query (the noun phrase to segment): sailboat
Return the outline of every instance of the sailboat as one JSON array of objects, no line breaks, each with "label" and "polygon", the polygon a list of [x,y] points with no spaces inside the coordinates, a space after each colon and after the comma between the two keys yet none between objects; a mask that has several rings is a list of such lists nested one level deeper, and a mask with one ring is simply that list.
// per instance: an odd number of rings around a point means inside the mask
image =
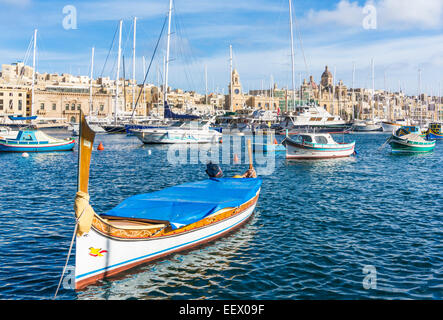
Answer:
[{"label": "sailboat", "polygon": [[372,67],[372,95],[371,100],[372,108],[372,118],[368,120],[364,121],[355,121],[352,127],[351,126],[351,131],[356,132],[366,132],[364,133],[373,132],[382,132],[383,128],[381,124],[376,121],[374,114],[374,102],[375,88],[374,67],[374,60],[373,58],[371,63]]},{"label": "sailboat", "polygon": [[[112,124],[102,125],[103,129],[108,133],[124,133],[126,132],[125,127],[124,125],[117,122],[118,118],[119,104],[119,90],[120,74],[121,48],[122,25],[123,20],[120,20],[119,25],[119,35],[118,50],[117,65],[116,86],[116,90],[114,104],[114,120]],[[125,78],[123,81],[125,82]]]},{"label": "sailboat", "polygon": [[[3,137],[0,138],[0,152],[37,152],[60,151],[66,151],[73,150],[75,143],[75,139],[68,138],[66,139],[58,139],[48,135],[39,130],[35,129],[35,126],[29,125],[29,128],[24,128],[15,132],[11,132]],[[30,112],[30,116],[9,116],[10,120],[15,121],[32,121],[38,119],[33,114],[35,103],[35,89],[36,67],[37,30],[36,28],[34,31],[33,44],[34,48],[33,59],[32,92],[32,98]]]},{"label": "sailboat", "polygon": [[[96,214],[89,203],[88,187],[90,163],[95,134],[89,127],[83,115],[81,115],[81,129],[79,145],[78,189],[74,205],[77,222],[75,226],[76,240],[75,269],[75,289],[81,289],[102,279],[108,278],[138,265],[163,257],[175,252],[191,248],[216,239],[239,227],[247,221],[253,213],[259,197],[262,182],[261,178],[245,178],[238,176],[231,178],[211,178],[206,180],[186,183],[150,193],[129,197],[110,211],[100,214]],[[252,143],[248,139],[248,146],[250,169],[252,169]]]}]

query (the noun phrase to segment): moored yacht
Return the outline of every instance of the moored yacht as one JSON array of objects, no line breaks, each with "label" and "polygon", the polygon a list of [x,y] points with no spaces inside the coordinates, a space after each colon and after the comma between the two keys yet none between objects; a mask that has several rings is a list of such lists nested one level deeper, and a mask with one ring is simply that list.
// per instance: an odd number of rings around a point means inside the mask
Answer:
[{"label": "moored yacht", "polygon": [[164,144],[187,143],[219,143],[222,136],[220,132],[210,128],[210,121],[189,121],[181,122],[179,121],[167,127],[144,129],[136,129],[132,131],[135,136],[145,144]]},{"label": "moored yacht", "polygon": [[369,120],[365,121],[355,121],[351,128],[351,131],[356,132],[383,132],[383,128],[382,125],[374,120]]},{"label": "moored yacht", "polygon": [[303,131],[306,129],[315,129],[316,132],[339,132],[346,131],[349,127],[346,121],[339,116],[330,114],[325,108],[315,105],[306,105],[302,107],[298,107],[299,111],[287,114],[280,124],[280,133],[284,135],[287,128],[290,131]]}]

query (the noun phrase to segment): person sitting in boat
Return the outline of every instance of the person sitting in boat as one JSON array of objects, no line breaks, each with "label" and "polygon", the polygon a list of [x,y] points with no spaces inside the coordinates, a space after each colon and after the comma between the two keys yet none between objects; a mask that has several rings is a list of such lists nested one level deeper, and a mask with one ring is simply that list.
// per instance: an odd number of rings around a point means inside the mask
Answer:
[{"label": "person sitting in boat", "polygon": [[[223,177],[223,172],[219,165],[217,164],[213,164],[212,162],[208,162],[206,172],[210,178],[219,178]],[[256,172],[254,168],[251,168],[246,171],[243,175],[237,175],[233,177],[235,178],[257,178],[257,176]]]},{"label": "person sitting in boat", "polygon": [[210,178],[219,178],[223,177],[223,172],[218,164],[214,164],[211,162],[210,161],[207,165],[206,172]]}]

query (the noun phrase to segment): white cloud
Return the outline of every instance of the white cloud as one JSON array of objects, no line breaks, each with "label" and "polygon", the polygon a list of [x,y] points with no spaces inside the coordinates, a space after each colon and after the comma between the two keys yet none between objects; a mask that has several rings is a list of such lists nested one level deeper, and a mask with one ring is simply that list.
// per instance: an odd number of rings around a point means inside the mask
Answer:
[{"label": "white cloud", "polygon": [[429,29],[435,29],[443,27],[443,0],[428,0],[424,1],[410,0],[368,0],[365,5],[361,5],[356,1],[344,0],[340,0],[333,10],[310,10],[303,20],[305,24],[324,26],[325,25],[353,28],[363,28],[362,22],[365,17],[363,10],[367,5],[372,5],[376,8],[377,14],[377,28],[383,30]]},{"label": "white cloud", "polygon": [[305,19],[309,21],[308,23],[313,24],[321,24],[319,25],[332,24],[350,27],[361,25],[363,17],[363,8],[359,6],[358,2],[350,2],[347,0],[341,0],[337,5],[334,10],[324,10],[316,11],[311,9],[308,13]]},{"label": "white cloud", "polygon": [[407,29],[411,28],[430,29],[438,28],[442,26],[443,0],[428,0],[424,1],[410,0],[380,0],[377,4],[379,15],[380,23],[382,27],[397,29]]}]

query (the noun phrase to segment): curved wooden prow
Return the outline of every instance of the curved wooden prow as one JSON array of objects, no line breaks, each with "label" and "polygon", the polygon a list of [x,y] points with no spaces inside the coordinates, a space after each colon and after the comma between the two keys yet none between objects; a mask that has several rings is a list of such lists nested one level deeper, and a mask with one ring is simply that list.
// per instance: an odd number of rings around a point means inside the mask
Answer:
[{"label": "curved wooden prow", "polygon": [[78,148],[79,148],[78,169],[78,191],[88,193],[89,174],[90,166],[91,155],[95,136],[95,132],[89,127],[82,111],[80,111],[80,121],[79,128],[80,128]]},{"label": "curved wooden prow", "polygon": [[253,159],[252,146],[251,141],[249,138],[247,142],[248,146],[248,150],[249,162],[249,169],[252,170],[253,168]]}]

